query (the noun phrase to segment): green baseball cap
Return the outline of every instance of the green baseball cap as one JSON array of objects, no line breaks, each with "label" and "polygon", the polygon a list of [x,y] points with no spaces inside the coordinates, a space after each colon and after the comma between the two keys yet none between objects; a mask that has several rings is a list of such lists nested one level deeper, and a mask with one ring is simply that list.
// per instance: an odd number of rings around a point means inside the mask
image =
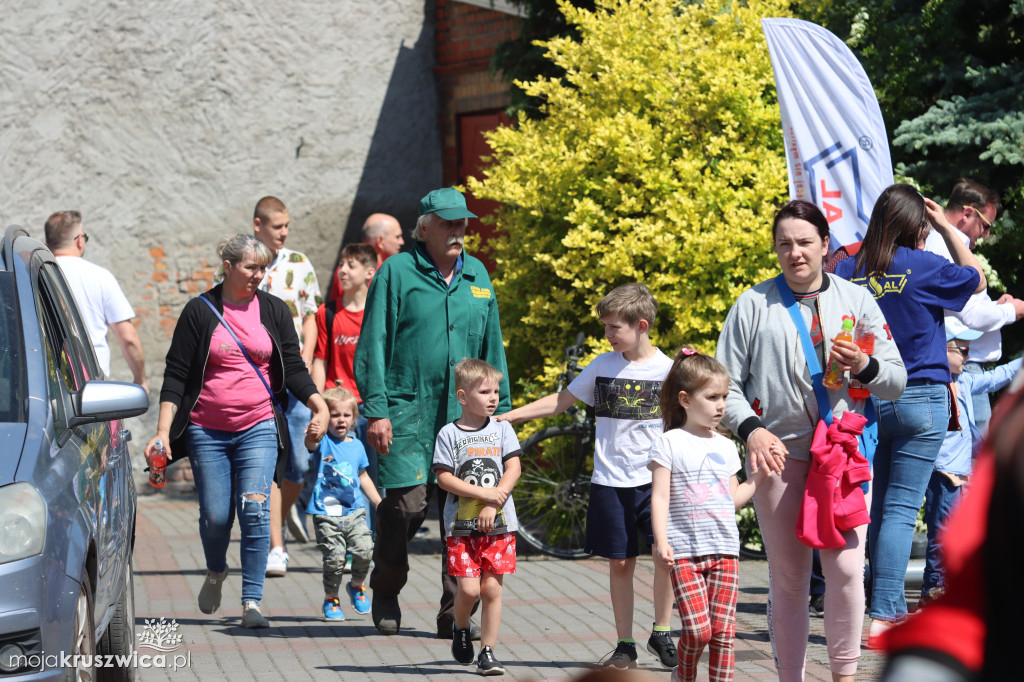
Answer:
[{"label": "green baseball cap", "polygon": [[468,210],[463,194],[454,188],[449,187],[432,191],[420,200],[418,208],[419,215],[434,213],[444,220],[455,220],[467,218],[476,218],[477,216]]}]

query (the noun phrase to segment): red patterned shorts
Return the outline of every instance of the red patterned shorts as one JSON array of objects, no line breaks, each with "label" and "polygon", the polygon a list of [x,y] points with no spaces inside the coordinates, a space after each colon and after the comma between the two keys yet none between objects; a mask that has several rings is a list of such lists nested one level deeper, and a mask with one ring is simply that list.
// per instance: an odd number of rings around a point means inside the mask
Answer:
[{"label": "red patterned shorts", "polygon": [[514,573],[516,568],[516,537],[513,532],[498,535],[476,536],[450,536],[446,538],[448,562],[447,568],[448,574],[453,577],[480,577],[482,571],[497,575]]}]

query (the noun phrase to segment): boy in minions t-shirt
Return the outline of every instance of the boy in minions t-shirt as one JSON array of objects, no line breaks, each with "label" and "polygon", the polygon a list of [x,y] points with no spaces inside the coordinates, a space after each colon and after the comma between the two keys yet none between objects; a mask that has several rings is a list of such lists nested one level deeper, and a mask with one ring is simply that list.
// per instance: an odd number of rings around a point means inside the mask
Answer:
[{"label": "boy in minions t-shirt", "polygon": [[458,583],[455,605],[452,652],[455,660],[469,666],[475,658],[469,631],[469,616],[476,599],[482,596],[481,649],[477,662],[478,672],[484,675],[499,675],[505,672],[492,653],[500,623],[502,577],[515,571],[515,535],[517,520],[511,492],[520,474],[520,445],[510,423],[494,421],[491,416],[498,404],[500,372],[483,360],[467,359],[455,366],[456,396],[463,408],[462,417],[442,427],[436,439],[433,466],[440,487],[448,492],[444,513],[448,559],[447,571]]}]

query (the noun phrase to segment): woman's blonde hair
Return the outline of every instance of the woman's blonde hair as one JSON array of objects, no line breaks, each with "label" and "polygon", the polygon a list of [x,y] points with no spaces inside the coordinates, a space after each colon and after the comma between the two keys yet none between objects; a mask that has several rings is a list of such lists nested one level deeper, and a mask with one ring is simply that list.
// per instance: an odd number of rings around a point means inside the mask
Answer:
[{"label": "woman's blonde hair", "polygon": [[220,261],[226,261],[236,267],[249,253],[253,253],[258,263],[264,267],[272,261],[273,256],[268,248],[258,239],[250,234],[237,233],[223,238],[217,243],[217,251]]}]

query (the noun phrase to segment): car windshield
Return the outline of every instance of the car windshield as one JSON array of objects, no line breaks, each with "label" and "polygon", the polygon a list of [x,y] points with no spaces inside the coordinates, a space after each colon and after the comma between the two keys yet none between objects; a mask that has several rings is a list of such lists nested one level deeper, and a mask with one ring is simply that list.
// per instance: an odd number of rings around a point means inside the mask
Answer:
[{"label": "car windshield", "polygon": [[14,283],[13,273],[0,271],[0,422],[25,422],[25,371],[21,328]]}]

